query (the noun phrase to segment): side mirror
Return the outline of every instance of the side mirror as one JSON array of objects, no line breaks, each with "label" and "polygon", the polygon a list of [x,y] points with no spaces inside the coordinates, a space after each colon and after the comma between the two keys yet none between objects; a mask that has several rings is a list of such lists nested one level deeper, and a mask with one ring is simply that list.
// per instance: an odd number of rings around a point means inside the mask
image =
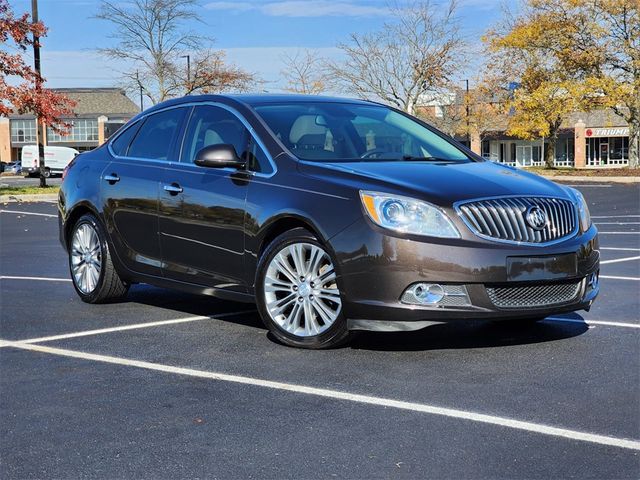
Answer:
[{"label": "side mirror", "polygon": [[217,144],[202,148],[196,155],[194,163],[199,166],[211,168],[222,168],[229,167],[241,169],[245,167],[245,162],[239,158],[233,145],[227,144]]}]

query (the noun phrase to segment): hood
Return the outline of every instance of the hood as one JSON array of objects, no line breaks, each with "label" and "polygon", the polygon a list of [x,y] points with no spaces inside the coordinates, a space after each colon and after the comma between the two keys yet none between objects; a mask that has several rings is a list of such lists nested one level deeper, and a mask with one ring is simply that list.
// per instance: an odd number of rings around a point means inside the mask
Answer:
[{"label": "hood", "polygon": [[423,199],[439,205],[448,206],[457,201],[487,197],[515,195],[522,196],[553,196],[571,200],[565,188],[537,175],[488,161],[463,163],[443,163],[410,161],[394,162],[379,162],[362,162],[328,163],[300,162],[299,167],[301,172],[314,176],[330,177],[326,180],[349,184],[354,188],[399,194]]}]

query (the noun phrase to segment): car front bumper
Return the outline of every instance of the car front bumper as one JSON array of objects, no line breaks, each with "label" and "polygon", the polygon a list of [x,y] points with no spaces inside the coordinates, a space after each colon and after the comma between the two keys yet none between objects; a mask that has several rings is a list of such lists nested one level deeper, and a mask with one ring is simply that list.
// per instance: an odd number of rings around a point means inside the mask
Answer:
[{"label": "car front bumper", "polygon": [[[394,330],[413,330],[435,322],[469,319],[520,319],[537,318],[589,308],[599,292],[597,277],[599,270],[599,247],[596,227],[592,226],[588,231],[551,246],[542,247],[492,242],[478,238],[448,239],[421,239],[393,236],[364,219],[352,225],[334,237],[329,242],[338,261],[338,282],[344,298],[344,311],[352,329]],[[401,301],[406,288],[418,282],[465,288],[469,301],[464,305],[414,305]],[[563,301],[531,305],[530,301],[521,306],[498,306],[489,293],[498,291],[507,292],[512,288],[533,287],[530,291],[537,292],[567,284],[576,284],[576,294]],[[552,271],[525,272],[514,279],[513,271],[509,267],[509,258],[574,257],[575,261],[571,266],[555,265]]]}]

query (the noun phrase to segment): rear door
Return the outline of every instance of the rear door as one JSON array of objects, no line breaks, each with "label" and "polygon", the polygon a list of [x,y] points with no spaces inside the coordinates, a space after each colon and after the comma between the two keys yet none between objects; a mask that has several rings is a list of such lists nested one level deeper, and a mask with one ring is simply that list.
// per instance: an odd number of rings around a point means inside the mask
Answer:
[{"label": "rear door", "polygon": [[186,108],[173,108],[150,115],[130,127],[117,137],[111,145],[111,150],[114,155],[113,160],[104,171],[101,179],[103,197],[105,201],[105,217],[112,242],[119,258],[131,271],[158,276],[162,275],[160,247],[158,237],[158,207],[159,191],[165,168],[172,159],[172,153],[181,123],[185,113]]},{"label": "rear door", "polygon": [[234,146],[238,155],[247,157],[249,165],[256,163],[252,158],[248,158],[251,134],[242,119],[229,109],[223,106],[204,104],[193,108],[182,144],[181,162],[169,165],[166,170],[160,195],[160,242],[163,255],[164,275],[169,278],[196,284],[245,292],[247,287],[244,275],[244,242],[245,204],[251,172],[228,168],[209,168],[197,166],[193,162],[198,151],[204,147],[216,144],[230,144]]}]

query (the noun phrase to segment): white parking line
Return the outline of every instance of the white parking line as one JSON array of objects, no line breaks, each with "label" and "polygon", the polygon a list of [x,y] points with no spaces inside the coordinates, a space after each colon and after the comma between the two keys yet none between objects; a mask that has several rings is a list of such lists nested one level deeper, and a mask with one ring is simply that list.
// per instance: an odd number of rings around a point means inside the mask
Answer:
[{"label": "white parking line", "polygon": [[14,214],[27,215],[40,216],[57,218],[57,215],[53,214],[48,214],[32,212],[17,211],[11,210],[0,209],[0,213],[10,213]]},{"label": "white parking line", "polygon": [[639,260],[640,256],[636,256],[634,257],[629,257],[617,259],[608,260],[600,262],[600,265],[616,263],[624,262],[628,261]]},{"label": "white parking line", "polygon": [[597,218],[636,218],[640,217],[640,215],[604,215],[602,216],[591,216],[592,219]]},{"label": "white parking line", "polygon": [[640,222],[593,222],[597,225],[640,225]]},{"label": "white parking line", "polygon": [[600,247],[600,250],[622,251],[640,251],[640,248],[627,248],[609,247]]},{"label": "white parking line", "polygon": [[51,336],[20,340],[20,343],[38,343],[66,339],[102,334],[137,329],[147,328],[166,325],[170,325],[205,320],[219,319],[256,312],[256,310],[243,310],[245,311],[232,312],[209,316],[195,316],[183,318],[151,322],[98,329]]},{"label": "white parking line", "polygon": [[597,233],[601,235],[604,234],[623,235],[640,235],[640,232],[612,232],[604,231],[600,231]]},{"label": "white parking line", "polygon": [[608,279],[621,280],[636,281],[640,281],[640,278],[638,277],[617,276],[600,275],[599,278],[602,279]]},{"label": "white parking line", "polygon": [[19,280],[38,281],[61,282],[71,282],[71,279],[63,278],[39,277],[15,276],[9,276],[1,275],[0,280]]},{"label": "white parking line", "polygon": [[573,430],[509,418],[431,405],[352,393],[341,391],[274,381],[251,377],[178,367],[130,359],[89,353],[25,343],[4,341],[4,345],[20,349],[61,356],[144,369],[187,376],[266,388],[339,400],[429,414],[471,421],[573,440],[640,451],[640,441]]},{"label": "white parking line", "polygon": [[548,317],[543,321],[549,321],[562,322],[583,324],[592,325],[613,326],[617,327],[632,328],[640,329],[640,323],[635,324],[633,323],[615,322],[611,321],[583,320],[571,319],[560,317]]}]

